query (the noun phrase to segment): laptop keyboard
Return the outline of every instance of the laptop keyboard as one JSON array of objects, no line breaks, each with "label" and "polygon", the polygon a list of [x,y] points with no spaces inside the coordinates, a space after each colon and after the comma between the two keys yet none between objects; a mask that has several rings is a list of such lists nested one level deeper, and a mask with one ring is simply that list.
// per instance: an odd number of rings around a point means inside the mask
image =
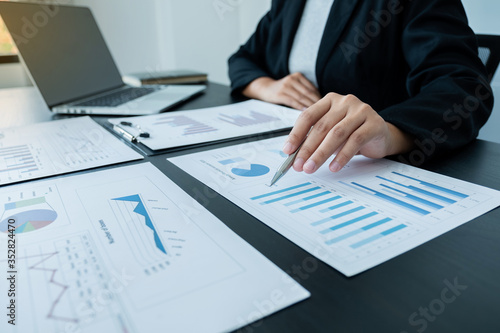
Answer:
[{"label": "laptop keyboard", "polygon": [[115,107],[154,92],[160,89],[156,87],[141,87],[137,88],[129,87],[115,92],[76,104],[73,106],[99,107]]}]

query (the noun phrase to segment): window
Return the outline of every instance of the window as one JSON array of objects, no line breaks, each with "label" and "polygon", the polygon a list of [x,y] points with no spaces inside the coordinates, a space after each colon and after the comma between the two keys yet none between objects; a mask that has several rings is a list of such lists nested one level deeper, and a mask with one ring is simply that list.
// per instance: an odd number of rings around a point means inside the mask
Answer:
[{"label": "window", "polygon": [[0,55],[9,55],[16,54],[17,52],[9,33],[3,22],[1,18],[0,19]]}]

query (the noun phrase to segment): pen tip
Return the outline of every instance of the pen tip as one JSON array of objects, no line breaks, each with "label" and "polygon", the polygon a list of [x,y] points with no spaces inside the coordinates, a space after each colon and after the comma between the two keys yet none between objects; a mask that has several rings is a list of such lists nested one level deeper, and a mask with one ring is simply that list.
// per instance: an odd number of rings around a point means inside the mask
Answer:
[{"label": "pen tip", "polygon": [[269,186],[270,187],[272,187],[280,178],[280,177],[279,173],[276,173],[271,181],[271,182]]}]

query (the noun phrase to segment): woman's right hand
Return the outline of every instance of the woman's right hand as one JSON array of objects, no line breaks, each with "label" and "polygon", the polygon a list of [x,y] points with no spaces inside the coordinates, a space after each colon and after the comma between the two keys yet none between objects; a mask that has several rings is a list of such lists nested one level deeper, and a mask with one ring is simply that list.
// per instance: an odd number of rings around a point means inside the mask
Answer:
[{"label": "woman's right hand", "polygon": [[242,92],[246,97],[257,99],[276,104],[280,104],[300,110],[304,110],[312,105],[321,99],[320,93],[312,83],[300,73],[293,73],[279,80],[275,80],[268,77],[263,77],[256,79],[249,84]]}]

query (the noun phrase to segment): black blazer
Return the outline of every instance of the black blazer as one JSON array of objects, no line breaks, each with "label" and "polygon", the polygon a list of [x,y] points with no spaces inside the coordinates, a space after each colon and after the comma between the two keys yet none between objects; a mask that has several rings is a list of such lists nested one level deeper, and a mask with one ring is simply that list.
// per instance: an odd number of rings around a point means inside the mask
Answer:
[{"label": "black blazer", "polygon": [[[336,92],[342,94],[352,94],[371,106],[387,121],[415,137],[418,148],[410,157],[414,165],[429,157],[464,145],[476,137],[481,126],[487,121],[493,106],[492,90],[486,79],[486,71],[478,56],[478,48],[475,35],[469,26],[461,0],[335,0],[328,19],[319,51],[316,70],[320,93]],[[266,75],[277,80],[289,74],[288,61],[295,34],[299,24],[306,0],[273,0],[271,9],[261,20],[254,34],[229,60],[229,72],[233,93],[237,94],[253,80]]]}]

